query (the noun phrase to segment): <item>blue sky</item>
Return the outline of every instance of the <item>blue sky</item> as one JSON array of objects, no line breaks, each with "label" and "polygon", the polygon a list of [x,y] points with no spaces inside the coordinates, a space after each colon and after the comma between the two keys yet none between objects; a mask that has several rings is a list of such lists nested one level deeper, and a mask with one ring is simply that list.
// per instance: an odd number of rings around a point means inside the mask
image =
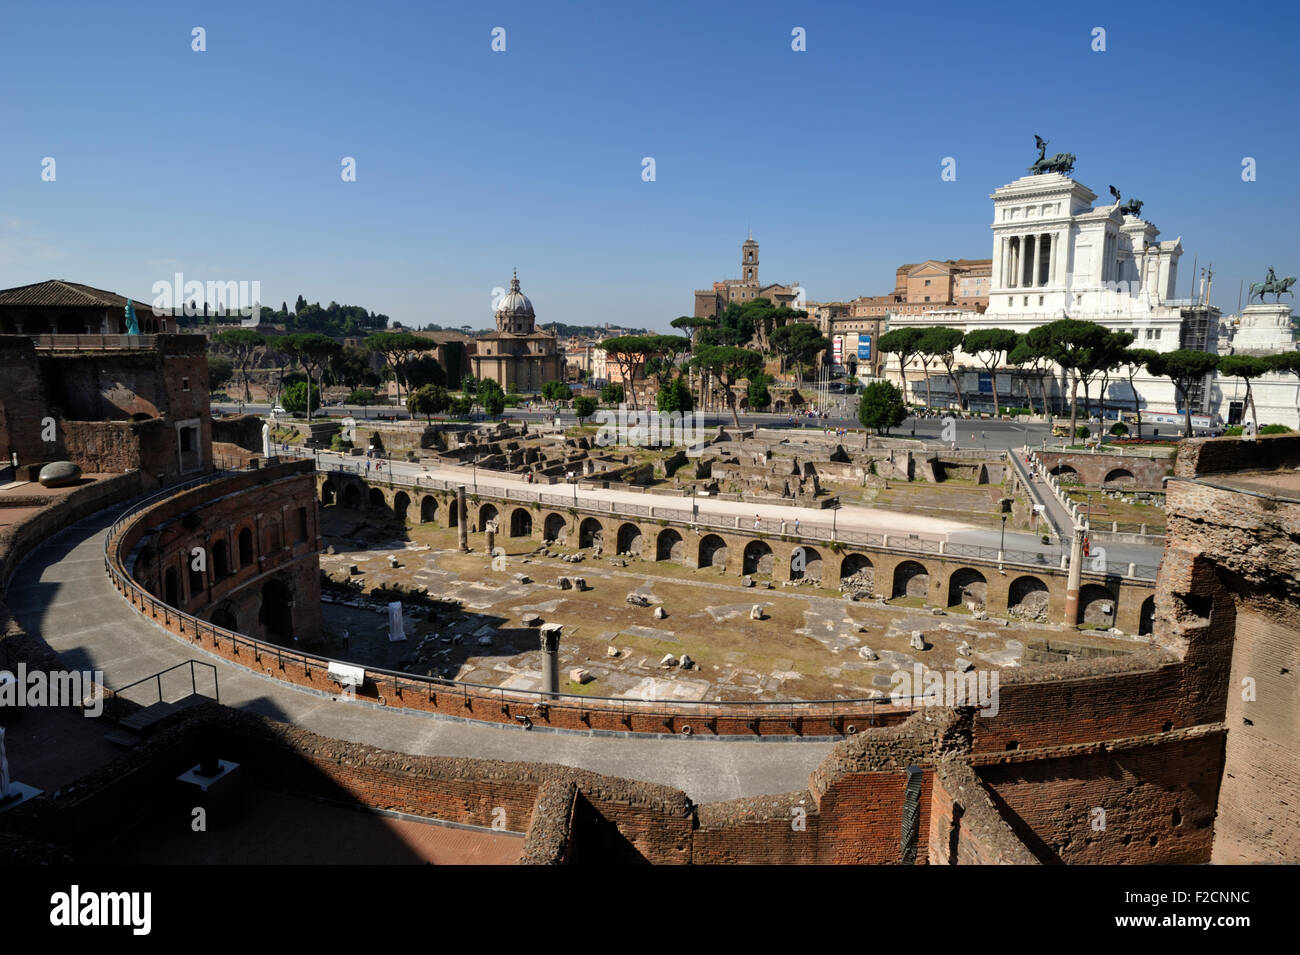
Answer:
[{"label": "blue sky", "polygon": [[[259,280],[267,305],[297,298],[363,305],[409,324],[489,325],[491,294],[516,269],[542,320],[660,327],[693,309],[692,290],[739,273],[739,249],[748,225],[761,245],[761,279],[802,283],[813,301],[886,293],[901,262],[991,255],[991,193],[1034,160],[1034,133],[1079,157],[1074,176],[1104,197],[1109,183],[1140,199],[1165,240],[1182,235],[1179,295],[1189,294],[1194,260],[1215,265],[1214,301],[1235,310],[1240,280],[1258,280],[1270,264],[1281,274],[1299,274],[1300,144],[1297,140],[1296,5],[1277,3],[970,4],[638,3],[405,4],[368,2],[43,3],[9,5],[0,42],[0,288],[61,277],[143,298],[178,269],[194,280]],[[357,182],[341,181],[342,157],[356,157]],[[942,158],[957,159],[957,181],[940,180]],[[190,50],[194,26],[206,29],[206,53]],[[791,51],[792,28],[805,28],[807,52]],[[41,181],[41,160],[55,157],[57,181]],[[506,28],[506,52],[493,53],[491,30]],[[1106,52],[1091,51],[1093,27],[1106,29]],[[1244,156],[1256,159],[1257,181],[1241,181]],[[641,159],[655,157],[656,182],[643,182]]]}]

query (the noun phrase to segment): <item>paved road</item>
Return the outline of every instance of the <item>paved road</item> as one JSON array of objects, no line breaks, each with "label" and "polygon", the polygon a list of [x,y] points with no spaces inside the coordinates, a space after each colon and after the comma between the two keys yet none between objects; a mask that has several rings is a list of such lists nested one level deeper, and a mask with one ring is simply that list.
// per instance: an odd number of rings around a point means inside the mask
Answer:
[{"label": "paved road", "polygon": [[120,687],[191,658],[206,659],[217,666],[222,703],[296,724],[320,734],[414,754],[551,762],[678,787],[700,802],[805,789],[810,773],[832,747],[828,742],[764,742],[673,737],[668,739],[599,737],[478,724],[337,701],[266,678],[199,650],[136,613],[111,585],[103,568],[103,534],[122,509],[117,507],[93,516],[42,544],[19,566],[8,589],[8,602],[21,626],[44,639],[72,669],[101,670],[109,687]]}]

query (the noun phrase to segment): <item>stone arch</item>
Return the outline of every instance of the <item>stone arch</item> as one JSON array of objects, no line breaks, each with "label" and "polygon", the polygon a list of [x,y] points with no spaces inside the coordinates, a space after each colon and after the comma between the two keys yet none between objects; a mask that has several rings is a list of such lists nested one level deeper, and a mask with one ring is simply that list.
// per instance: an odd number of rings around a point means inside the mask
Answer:
[{"label": "stone arch", "polygon": [[343,489],[341,499],[342,506],[348,509],[359,510],[361,505],[361,497],[359,487],[354,483],[348,483]]},{"label": "stone arch", "polygon": [[1109,588],[1100,584],[1088,583],[1081,587],[1079,595],[1078,616],[1075,624],[1089,624],[1106,629],[1114,626],[1117,599]]},{"label": "stone arch", "polygon": [[420,512],[420,523],[435,523],[437,519],[438,502],[434,495],[426,495],[421,499]]},{"label": "stone arch", "polygon": [[1079,475],[1075,468],[1067,464],[1059,464],[1050,469],[1050,474],[1058,477],[1063,482],[1077,482],[1080,480]]},{"label": "stone arch", "polygon": [[697,567],[715,567],[721,570],[725,570],[728,552],[727,544],[723,538],[715,534],[708,534],[701,538],[698,548],[697,557]]},{"label": "stone arch", "polygon": [[330,506],[336,504],[337,494],[337,490],[331,480],[327,479],[322,483],[320,495],[321,506]]},{"label": "stone arch", "polygon": [[924,598],[928,595],[929,585],[929,577],[928,570],[919,562],[908,560],[900,563],[895,569],[893,577],[892,597],[919,597]]},{"label": "stone arch", "polygon": [[1140,607],[1139,618],[1139,635],[1148,635],[1153,634],[1154,630],[1155,608],[1154,595],[1149,595],[1143,601]]},{"label": "stone arch", "polygon": [[751,540],[746,546],[743,552],[742,573],[746,575],[760,575],[771,576],[775,568],[775,557],[771,548],[766,542],[759,540]]},{"label": "stone arch", "polygon": [[292,591],[288,584],[278,577],[273,577],[262,586],[258,619],[267,638],[276,642],[287,642],[293,637]]},{"label": "stone arch", "polygon": [[874,566],[872,562],[866,555],[856,553],[846,554],[841,566],[841,585],[853,585],[860,589],[871,590],[874,586]]},{"label": "stone arch", "polygon": [[1049,588],[1045,582],[1036,576],[1024,575],[1013,580],[1008,590],[1008,611],[1009,615],[1039,622],[1047,622],[1050,597]]},{"label": "stone arch", "polygon": [[583,519],[579,527],[579,541],[578,545],[580,549],[601,546],[603,542],[603,526],[598,518],[591,517]]},{"label": "stone arch", "polygon": [[477,530],[481,532],[485,530],[489,522],[493,521],[497,521],[499,527],[499,512],[496,506],[490,503],[486,503],[481,505],[478,511],[478,517]]},{"label": "stone arch", "polygon": [[682,562],[684,555],[684,544],[681,534],[672,528],[668,528],[661,531],[658,535],[656,543],[656,560]]},{"label": "stone arch", "polygon": [[255,562],[252,529],[245,527],[238,532],[237,541],[240,569]]},{"label": "stone arch", "polygon": [[630,554],[634,556],[639,556],[642,548],[642,533],[640,527],[635,524],[629,522],[621,525],[617,533],[617,552],[621,554]]},{"label": "stone arch", "polygon": [[165,571],[164,578],[164,602],[170,606],[174,607],[179,605],[179,593],[177,573],[175,567],[170,567]]},{"label": "stone arch", "polygon": [[509,537],[531,537],[533,524],[532,516],[528,509],[520,507],[513,510],[510,517]]},{"label": "stone arch", "polygon": [[549,513],[545,519],[543,532],[545,539],[563,544],[567,537],[567,521],[562,514],[555,513]]},{"label": "stone arch", "polygon": [[403,491],[399,491],[394,495],[393,502],[393,509],[395,514],[398,519],[404,522],[411,502],[408,494]]},{"label": "stone arch", "polygon": [[1125,468],[1114,468],[1107,472],[1103,481],[1103,486],[1124,487],[1132,486],[1136,484],[1136,479],[1133,473],[1129,470]]},{"label": "stone arch", "polygon": [[819,551],[814,548],[802,544],[792,550],[790,568],[790,580],[797,580],[807,579],[820,583],[822,579],[823,560]]},{"label": "stone arch", "polygon": [[211,623],[216,626],[234,632],[239,632],[238,620],[235,612],[227,605],[223,604],[214,611],[211,616]]},{"label": "stone arch", "polygon": [[949,582],[947,606],[969,606],[974,610],[983,610],[987,603],[988,589],[987,580],[983,574],[974,568],[960,568],[950,575]]},{"label": "stone arch", "polygon": [[368,496],[368,510],[376,510],[383,511],[388,509],[387,502],[382,491],[378,488],[370,488]]},{"label": "stone arch", "polygon": [[227,542],[223,539],[218,539],[211,546],[214,578],[220,579],[228,576],[232,573],[229,558],[229,550]]},{"label": "stone arch", "polygon": [[450,528],[458,527],[460,510],[458,497],[453,496],[447,500],[447,517],[448,515],[447,526]]}]

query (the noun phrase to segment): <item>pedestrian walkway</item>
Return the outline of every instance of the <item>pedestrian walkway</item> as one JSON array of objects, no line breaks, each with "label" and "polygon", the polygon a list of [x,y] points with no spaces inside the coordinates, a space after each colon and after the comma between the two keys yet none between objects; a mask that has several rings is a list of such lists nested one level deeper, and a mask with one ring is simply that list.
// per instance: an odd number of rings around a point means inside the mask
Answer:
[{"label": "pedestrian walkway", "polygon": [[[21,627],[45,640],[73,670],[102,670],[109,687],[122,686],[189,659],[202,659],[217,666],[222,704],[295,724],[322,735],[407,753],[554,763],[676,787],[700,803],[802,789],[832,744],[824,741],[766,741],[604,736],[540,731],[450,719],[335,700],[264,677],[182,641],[140,614],[112,588],[103,566],[104,536],[121,507],[100,512],[38,546],[14,572],[6,599]],[[85,718],[100,733],[109,726]]]}]

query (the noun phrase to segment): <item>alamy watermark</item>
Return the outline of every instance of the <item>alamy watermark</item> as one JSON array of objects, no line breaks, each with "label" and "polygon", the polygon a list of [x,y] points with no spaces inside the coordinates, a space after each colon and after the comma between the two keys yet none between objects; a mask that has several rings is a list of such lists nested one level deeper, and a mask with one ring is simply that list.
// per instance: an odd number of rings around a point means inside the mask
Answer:
[{"label": "alamy watermark", "polygon": [[191,317],[204,314],[202,302],[210,306],[207,314],[216,316],[237,315],[242,318],[241,325],[256,326],[260,321],[260,281],[186,281],[182,272],[176,272],[171,281],[161,280],[154,283],[152,289],[154,296],[152,307],[155,317],[167,315]]},{"label": "alamy watermark", "polygon": [[890,675],[894,685],[889,698],[894,704],[944,707],[979,706],[982,717],[995,717],[999,709],[999,673],[995,670],[971,670],[964,672],[931,670],[916,662],[911,671],[899,670]]},{"label": "alamy watermark", "polygon": [[684,446],[688,456],[695,457],[703,453],[705,435],[703,416],[697,412],[629,411],[626,404],[620,404],[617,411],[607,410],[597,412],[593,418],[599,426],[596,438],[597,445],[604,447],[619,445],[642,447]]},{"label": "alamy watermark", "polygon": [[7,671],[0,678],[0,708],[37,707],[81,707],[86,717],[97,717],[103,713],[103,671],[28,670],[25,663],[20,662],[13,673]]}]

